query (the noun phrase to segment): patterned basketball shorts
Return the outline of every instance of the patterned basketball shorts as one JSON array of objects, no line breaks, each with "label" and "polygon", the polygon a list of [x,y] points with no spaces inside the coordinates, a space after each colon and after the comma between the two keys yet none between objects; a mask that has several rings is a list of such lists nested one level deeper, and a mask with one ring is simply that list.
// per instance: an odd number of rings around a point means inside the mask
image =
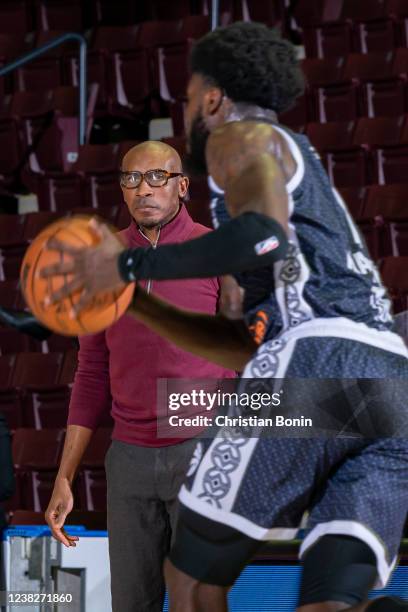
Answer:
[{"label": "patterned basketball shorts", "polygon": [[[293,539],[302,525],[306,532],[300,551],[301,555],[324,534],[340,534],[357,537],[367,543],[376,555],[378,571],[378,586],[385,585],[395,563],[408,508],[408,439],[402,437],[369,439],[365,438],[280,438],[232,436],[228,428],[221,428],[214,439],[203,439],[197,444],[186,480],[180,492],[180,502],[189,509],[214,521],[232,527],[256,540]],[[304,337],[291,344],[288,355],[284,355],[289,343],[278,341],[268,347],[264,345],[247,367],[243,376],[252,377],[263,376],[337,378],[341,371],[343,378],[408,379],[408,357],[352,340],[328,337]],[[407,411],[408,401],[404,398],[400,411]],[[267,368],[261,363],[266,356]]]}]

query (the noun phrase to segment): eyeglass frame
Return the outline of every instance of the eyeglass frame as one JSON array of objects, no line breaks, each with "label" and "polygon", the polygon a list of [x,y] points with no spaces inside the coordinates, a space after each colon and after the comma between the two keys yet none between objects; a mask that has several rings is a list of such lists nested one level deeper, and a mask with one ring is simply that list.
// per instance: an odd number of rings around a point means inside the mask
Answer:
[{"label": "eyeglass frame", "polygon": [[[184,173],[181,172],[177,173],[172,173],[160,168],[156,168],[154,169],[150,169],[145,172],[137,171],[119,171],[119,181],[121,186],[125,189],[138,189],[144,180],[151,188],[160,188],[166,186],[168,183],[169,179],[174,178],[178,176],[184,176]],[[146,180],[145,175],[150,172],[163,172],[166,176],[166,182],[162,185],[152,185]],[[140,175],[141,179],[139,183],[133,187],[129,187],[122,185],[122,175],[134,175],[136,174]]]}]

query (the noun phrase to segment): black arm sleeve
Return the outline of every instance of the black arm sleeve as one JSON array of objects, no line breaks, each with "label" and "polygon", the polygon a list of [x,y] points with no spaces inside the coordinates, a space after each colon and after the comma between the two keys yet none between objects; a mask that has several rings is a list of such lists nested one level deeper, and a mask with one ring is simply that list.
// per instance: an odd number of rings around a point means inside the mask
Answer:
[{"label": "black arm sleeve", "polygon": [[281,224],[261,213],[247,212],[235,218],[216,230],[198,238],[183,243],[159,246],[157,249],[147,248],[128,249],[121,253],[118,264],[121,277],[126,282],[142,279],[160,279],[204,278],[239,273],[270,265],[284,257],[287,249],[287,239]]}]

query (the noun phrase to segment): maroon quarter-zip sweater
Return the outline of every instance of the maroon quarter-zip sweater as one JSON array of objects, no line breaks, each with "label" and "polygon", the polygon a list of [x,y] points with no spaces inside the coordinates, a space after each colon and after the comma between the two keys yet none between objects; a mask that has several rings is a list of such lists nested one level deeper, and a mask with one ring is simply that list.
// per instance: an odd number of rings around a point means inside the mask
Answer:
[{"label": "maroon quarter-zip sweater", "polygon": [[[182,439],[158,438],[156,434],[156,378],[215,378],[234,377],[235,373],[186,352],[164,339],[130,316],[125,315],[104,332],[81,337],[77,372],[75,376],[69,409],[68,423],[95,429],[105,411],[110,409],[114,421],[113,438],[127,443],[156,447],[182,442]],[[150,291],[177,306],[199,312],[215,314],[219,293],[219,279],[193,279],[150,282]],[[178,243],[195,238],[210,231],[203,226],[193,222],[183,204],[176,217],[161,229],[158,244]],[[133,221],[130,226],[121,233],[129,247],[150,247],[149,241],[140,231]],[[145,288],[149,282],[141,282]]]}]

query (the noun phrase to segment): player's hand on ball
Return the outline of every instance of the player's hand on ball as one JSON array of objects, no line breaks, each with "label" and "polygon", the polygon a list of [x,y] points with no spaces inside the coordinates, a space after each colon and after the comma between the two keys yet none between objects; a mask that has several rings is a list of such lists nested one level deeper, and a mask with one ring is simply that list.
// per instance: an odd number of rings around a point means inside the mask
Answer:
[{"label": "player's hand on ball", "polygon": [[[48,249],[55,250],[60,253],[62,263],[54,264],[42,269],[41,276],[45,278],[70,274],[70,280],[59,289],[47,296],[44,302],[46,306],[60,301],[77,291],[82,289],[80,297],[73,308],[71,315],[75,316],[85,307],[91,303],[96,294],[111,290],[123,289],[125,285],[119,274],[118,265],[118,257],[125,247],[116,235],[108,226],[92,218],[89,224],[100,241],[96,246],[84,248],[69,246],[54,238],[50,239],[47,244]],[[64,255],[68,255],[63,262]]]}]

